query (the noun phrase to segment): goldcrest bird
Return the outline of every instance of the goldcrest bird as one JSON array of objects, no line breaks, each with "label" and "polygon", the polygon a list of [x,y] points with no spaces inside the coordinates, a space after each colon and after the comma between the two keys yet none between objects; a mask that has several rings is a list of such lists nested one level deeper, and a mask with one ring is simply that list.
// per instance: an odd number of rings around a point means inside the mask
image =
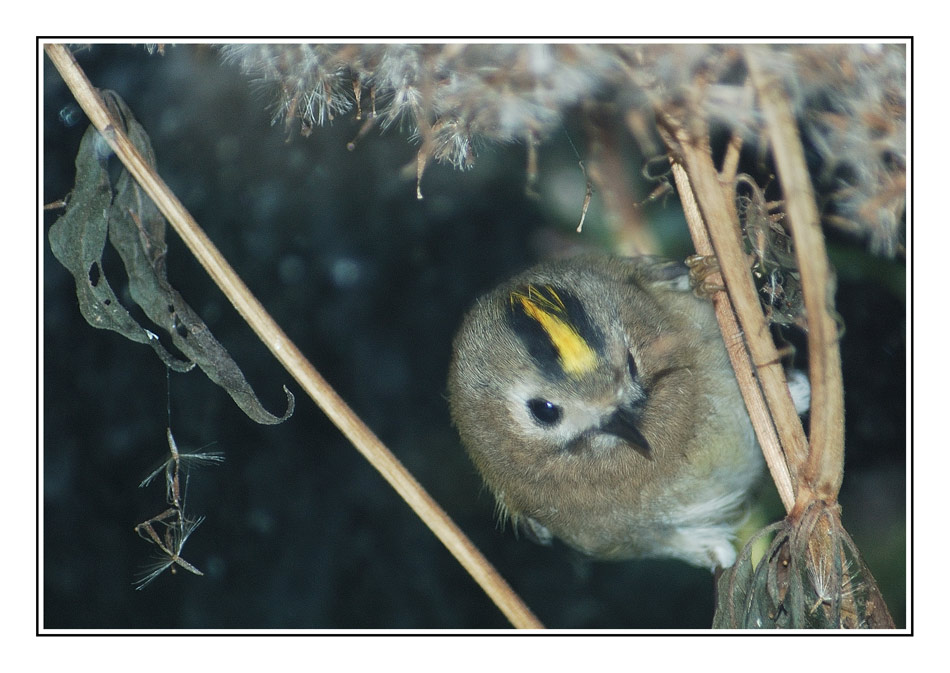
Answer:
[{"label": "goldcrest bird", "polygon": [[735,561],[734,532],[743,519],[764,464],[709,301],[692,294],[686,266],[654,257],[625,258],[585,256],[538,265],[506,282],[479,299],[464,319],[455,340],[448,382],[451,414],[466,449],[496,500],[499,513],[536,542],[549,543],[555,536],[588,556],[605,559],[671,557],[712,569],[729,566]]}]

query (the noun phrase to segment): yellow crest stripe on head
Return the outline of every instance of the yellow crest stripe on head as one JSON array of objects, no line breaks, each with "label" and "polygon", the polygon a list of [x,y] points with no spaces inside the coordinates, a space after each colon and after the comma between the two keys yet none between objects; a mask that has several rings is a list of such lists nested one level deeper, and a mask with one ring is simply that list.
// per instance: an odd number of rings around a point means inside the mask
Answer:
[{"label": "yellow crest stripe on head", "polygon": [[510,301],[520,303],[522,310],[540,325],[557,351],[560,364],[565,372],[576,377],[595,369],[597,364],[597,356],[595,352],[570,321],[565,305],[552,286],[544,286],[540,289],[528,284],[527,293],[511,292]]}]

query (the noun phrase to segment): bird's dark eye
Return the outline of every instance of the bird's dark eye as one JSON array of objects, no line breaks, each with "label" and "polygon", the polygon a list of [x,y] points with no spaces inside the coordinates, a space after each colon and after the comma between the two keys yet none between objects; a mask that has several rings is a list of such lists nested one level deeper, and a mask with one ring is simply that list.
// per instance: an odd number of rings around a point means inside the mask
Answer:
[{"label": "bird's dark eye", "polygon": [[527,401],[527,407],[536,421],[540,424],[548,427],[556,425],[561,420],[562,414],[562,409],[557,405],[547,400],[539,398],[534,398]]},{"label": "bird's dark eye", "polygon": [[628,352],[627,362],[630,375],[633,381],[637,381],[638,375],[638,370],[634,359],[632,353]]}]

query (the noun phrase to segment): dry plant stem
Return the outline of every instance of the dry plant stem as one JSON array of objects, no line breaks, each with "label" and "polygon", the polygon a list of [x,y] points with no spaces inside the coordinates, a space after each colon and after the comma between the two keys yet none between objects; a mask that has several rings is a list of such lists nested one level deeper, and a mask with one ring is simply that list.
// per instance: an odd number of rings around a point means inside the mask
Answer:
[{"label": "dry plant stem", "polygon": [[759,301],[750,272],[750,268],[739,238],[739,223],[734,201],[725,197],[725,191],[718,179],[708,145],[708,136],[704,136],[703,148],[687,144],[683,147],[686,158],[686,169],[694,189],[729,293],[742,329],[783,450],[793,486],[797,493],[799,468],[807,452],[807,444],[801,422],[794,407],[781,363]]},{"label": "dry plant stem", "polygon": [[810,436],[810,451],[801,476],[803,488],[798,493],[797,509],[802,508],[814,497],[831,504],[836,501],[843,474],[844,438],[844,413],[842,375],[837,329],[829,304],[829,288],[834,287],[820,225],[820,219],[794,117],[780,80],[763,69],[758,58],[759,48],[747,47],[745,53],[752,81],[757,92],[785,201],[787,218],[794,240],[808,322],[809,373],[812,392]]},{"label": "dry plant stem", "polygon": [[740,133],[737,131],[733,133],[727,146],[720,176],[722,184],[732,184],[736,178],[738,171],[738,166],[743,140]]},{"label": "dry plant stem", "polygon": [[513,625],[519,628],[544,628],[539,621],[516,595],[504,580],[425,490],[335,392],[271,318],[163,181],[146,163],[110,117],[97,91],[93,88],[68,49],[61,45],[45,45],[46,52],[68,85],[77,101],[129,171],[162,212],[215,282],[264,343],[318,405],[426,524],[495,603]]},{"label": "dry plant stem", "polygon": [[617,151],[618,139],[618,129],[610,122],[603,120],[604,115],[595,106],[590,106],[588,129],[591,139],[591,151],[594,158],[587,163],[587,174],[603,196],[604,205],[609,216],[608,221],[614,236],[614,248],[618,253],[629,256],[655,254],[659,247],[652,230],[645,225],[644,217],[630,188],[633,182],[622,157]]},{"label": "dry plant stem", "polygon": [[[746,347],[728,293],[720,290],[712,298],[716,314],[724,339],[729,357],[740,385],[740,389],[772,477],[786,511],[790,511],[794,505],[795,499],[792,483],[778,437]],[[714,251],[684,168],[674,162],[672,169],[677,188],[680,194],[686,218],[697,253],[706,256],[713,255]],[[718,272],[708,279],[713,284],[721,284],[721,278]]]},{"label": "dry plant stem", "polygon": [[[713,163],[707,130],[701,121],[691,117],[691,127],[689,131],[673,116],[660,111],[659,118],[661,134],[685,170],[702,219],[705,224],[748,349],[784,454],[793,492],[797,493],[799,469],[807,453],[807,444],[802,426],[794,407],[779,357],[762,311],[739,236],[739,220],[732,194],[732,185],[723,185]],[[784,471],[776,464],[769,464],[773,474]],[[761,443],[768,444],[768,436],[759,438]],[[766,454],[767,461],[776,458]]]}]

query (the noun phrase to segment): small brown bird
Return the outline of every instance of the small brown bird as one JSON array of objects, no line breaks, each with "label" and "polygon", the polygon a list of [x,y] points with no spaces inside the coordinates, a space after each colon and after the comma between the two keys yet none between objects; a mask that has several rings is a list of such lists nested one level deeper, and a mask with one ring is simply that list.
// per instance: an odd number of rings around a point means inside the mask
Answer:
[{"label": "small brown bird", "polygon": [[554,536],[594,558],[674,557],[710,569],[729,566],[735,561],[734,537],[764,464],[709,302],[691,293],[686,266],[652,257],[627,258],[585,256],[539,265],[507,281],[475,302],[456,335],[448,382],[452,417],[470,457],[497,500],[499,512],[537,542],[549,544]]}]

